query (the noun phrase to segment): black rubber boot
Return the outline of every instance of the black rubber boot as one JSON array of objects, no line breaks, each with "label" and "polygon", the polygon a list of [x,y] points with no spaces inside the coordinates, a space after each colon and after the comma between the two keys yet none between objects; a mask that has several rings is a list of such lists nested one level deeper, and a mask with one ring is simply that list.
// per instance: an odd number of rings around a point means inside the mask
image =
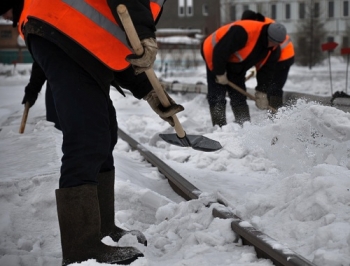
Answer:
[{"label": "black rubber boot", "polygon": [[210,106],[210,112],[213,126],[218,125],[221,127],[227,124],[226,117],[226,106],[224,105],[218,105],[214,106]]},{"label": "black rubber boot", "polygon": [[57,189],[56,194],[57,208],[59,224],[61,234],[62,256],[62,265],[65,266],[69,264],[82,262],[91,259],[95,259],[98,263],[115,264],[120,264],[127,265],[144,255],[139,250],[133,247],[116,247],[108,246],[102,243],[100,237],[100,216],[99,205],[97,195],[97,187],[93,185],[83,185],[77,187]]},{"label": "black rubber boot", "polygon": [[235,122],[241,125],[243,125],[244,122],[250,121],[250,117],[249,106],[247,105],[244,105],[240,106],[232,107],[233,113],[235,118]]},{"label": "black rubber boot", "polygon": [[107,172],[101,173],[98,176],[98,184],[97,188],[99,205],[101,218],[101,238],[106,236],[110,236],[113,240],[113,241],[118,242],[123,235],[127,234],[131,234],[137,237],[138,242],[147,246],[147,241],[144,235],[140,231],[136,230],[127,231],[116,226],[115,223],[115,216],[114,201],[115,199],[114,194],[115,174],[115,170]]},{"label": "black rubber boot", "polygon": [[279,96],[270,96],[269,99],[269,105],[275,109],[277,110],[279,108],[283,106],[283,98]]}]

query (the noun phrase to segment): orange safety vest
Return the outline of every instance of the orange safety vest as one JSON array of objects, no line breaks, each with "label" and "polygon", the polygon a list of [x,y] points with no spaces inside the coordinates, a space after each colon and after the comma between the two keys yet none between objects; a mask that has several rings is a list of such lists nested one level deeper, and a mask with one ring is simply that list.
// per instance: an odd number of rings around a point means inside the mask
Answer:
[{"label": "orange safety vest", "polygon": [[[133,52],[127,41],[125,33],[117,23],[106,1],[94,0],[32,0],[27,11],[27,17],[32,17],[44,21],[68,36],[79,44],[111,69],[116,70],[122,70],[128,67],[129,63],[124,58]],[[150,0],[150,7],[152,12],[153,18],[157,18],[165,0]]]},{"label": "orange safety vest", "polygon": [[19,21],[18,26],[17,24],[18,31],[21,37],[24,39],[23,27],[24,25],[27,20],[27,14],[28,8],[31,2],[31,0],[25,0],[24,3],[23,7]]},{"label": "orange safety vest", "polygon": [[241,20],[223,26],[210,35],[206,38],[203,44],[203,52],[206,63],[209,69],[213,71],[213,52],[216,44],[222,39],[232,26],[241,26],[244,28],[248,35],[247,41],[245,46],[241,49],[231,54],[228,60],[229,62],[236,63],[244,61],[253,50],[260,35],[262,27],[266,24],[258,21],[245,20]]}]

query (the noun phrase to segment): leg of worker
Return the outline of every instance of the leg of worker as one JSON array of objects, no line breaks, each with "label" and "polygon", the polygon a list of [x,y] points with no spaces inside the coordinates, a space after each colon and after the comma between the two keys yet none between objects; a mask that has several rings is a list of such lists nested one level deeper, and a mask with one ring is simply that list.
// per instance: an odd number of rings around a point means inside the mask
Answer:
[{"label": "leg of worker", "polygon": [[56,128],[60,130],[61,130],[60,125],[58,118],[56,109],[52,93],[51,88],[48,82],[46,84],[45,100],[46,112],[46,120],[54,123]]},{"label": "leg of worker", "polygon": [[285,65],[278,63],[276,67],[276,72],[274,73],[270,88],[268,88],[267,96],[269,101],[269,105],[275,109],[277,110],[279,108],[283,106],[283,88],[286,82],[290,68],[290,66],[289,65]]},{"label": "leg of worker", "polygon": [[98,197],[101,219],[101,238],[108,236],[112,238],[117,243],[124,234],[130,234],[135,235],[140,243],[147,245],[147,241],[144,235],[139,231],[135,230],[127,231],[120,228],[115,225],[115,197],[114,195],[115,175],[113,153],[113,151],[118,139],[118,127],[116,117],[116,113],[113,104],[111,100],[109,100],[108,110],[109,110],[110,131],[111,141],[108,156],[104,163],[102,165],[100,171],[98,175],[98,184],[97,189]]},{"label": "leg of worker", "polygon": [[207,67],[207,79],[208,91],[207,98],[210,110],[211,117],[213,126],[215,125],[219,125],[220,127],[227,124],[226,117],[226,86],[216,83],[215,79],[216,77]]},{"label": "leg of worker", "polygon": [[56,190],[56,197],[58,216],[61,235],[62,254],[63,260],[61,265],[84,261],[92,258],[101,263],[130,263],[144,254],[132,247],[113,247],[103,244],[100,240],[101,221],[97,189],[97,176],[110,151],[111,139],[109,115],[109,98],[103,91],[93,78],[60,49],[52,43],[38,36],[30,36],[29,41],[33,56],[40,65],[44,71],[52,90],[58,116],[60,120],[63,136],[62,150],[63,154],[60,180],[59,184],[60,188]]},{"label": "leg of worker", "polygon": [[[247,104],[247,97],[233,88],[229,87],[228,90],[228,95],[230,98],[230,104],[235,118],[235,122],[241,125],[245,122],[250,121],[250,118],[249,107]],[[245,80],[245,73],[241,72],[243,73],[229,75],[229,80],[230,80],[235,84],[241,88],[246,91]]]}]

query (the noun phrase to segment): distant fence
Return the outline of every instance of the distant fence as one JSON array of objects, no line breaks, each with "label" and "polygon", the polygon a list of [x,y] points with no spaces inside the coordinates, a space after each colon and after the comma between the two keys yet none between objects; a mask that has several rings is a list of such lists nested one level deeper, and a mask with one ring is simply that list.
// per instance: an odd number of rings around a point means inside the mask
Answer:
[{"label": "distant fence", "polygon": [[1,49],[0,52],[0,63],[6,64],[21,63],[31,63],[34,61],[33,60],[30,53],[27,49],[23,50],[15,49]]}]

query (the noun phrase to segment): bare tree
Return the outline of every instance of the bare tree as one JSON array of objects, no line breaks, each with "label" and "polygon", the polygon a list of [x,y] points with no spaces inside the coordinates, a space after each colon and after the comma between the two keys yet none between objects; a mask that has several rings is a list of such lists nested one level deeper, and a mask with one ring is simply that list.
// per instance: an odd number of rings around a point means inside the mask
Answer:
[{"label": "bare tree", "polygon": [[305,18],[300,20],[299,24],[297,25],[296,44],[296,52],[295,59],[297,64],[304,66],[309,66],[310,69],[319,63],[324,59],[325,55],[321,49],[321,44],[326,40],[326,36],[325,23],[322,19],[319,4],[320,3],[313,0],[308,0],[305,5]]}]

